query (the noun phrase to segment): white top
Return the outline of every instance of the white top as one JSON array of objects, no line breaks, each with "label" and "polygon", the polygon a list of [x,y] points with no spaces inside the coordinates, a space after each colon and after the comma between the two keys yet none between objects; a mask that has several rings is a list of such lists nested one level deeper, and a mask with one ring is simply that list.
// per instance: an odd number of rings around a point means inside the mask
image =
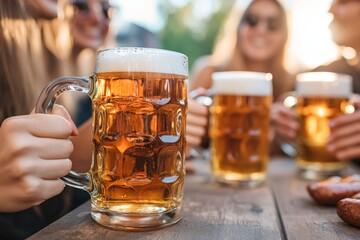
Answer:
[{"label": "white top", "polygon": [[112,72],[151,72],[173,74],[188,76],[188,58],[183,54],[176,52],[161,49],[143,48],[113,48],[104,50],[98,52],[95,65],[95,73]]},{"label": "white top", "polygon": [[256,96],[267,96],[272,95],[272,75],[269,73],[257,72],[235,71],[229,71],[227,72],[216,72],[212,74],[212,88],[215,93],[223,94]]},{"label": "white top", "polygon": [[309,97],[341,97],[347,98],[351,97],[353,89],[352,88],[352,77],[348,75],[344,74],[340,74],[329,72],[308,72],[306,73],[298,74],[296,78],[296,92],[298,96]]}]

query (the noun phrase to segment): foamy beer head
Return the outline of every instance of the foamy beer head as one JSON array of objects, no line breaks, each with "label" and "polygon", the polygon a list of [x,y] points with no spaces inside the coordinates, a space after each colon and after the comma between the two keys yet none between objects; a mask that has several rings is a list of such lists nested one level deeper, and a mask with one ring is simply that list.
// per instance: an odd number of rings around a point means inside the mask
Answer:
[{"label": "foamy beer head", "polygon": [[215,93],[222,94],[244,95],[257,96],[265,96],[272,95],[272,75],[269,73],[256,72],[234,71],[228,72],[216,72],[212,74],[212,81],[213,79],[212,87]]},{"label": "foamy beer head", "polygon": [[308,72],[297,75],[296,82],[296,92],[298,96],[305,97],[320,97],[343,98],[350,98],[352,94],[352,77],[348,75],[329,72]]},{"label": "foamy beer head", "polygon": [[152,72],[182,75],[184,76],[188,76],[188,60],[185,55],[175,52],[161,49],[141,48],[117,48],[113,49],[107,49],[99,52],[96,59],[95,68],[95,73],[112,72]]}]

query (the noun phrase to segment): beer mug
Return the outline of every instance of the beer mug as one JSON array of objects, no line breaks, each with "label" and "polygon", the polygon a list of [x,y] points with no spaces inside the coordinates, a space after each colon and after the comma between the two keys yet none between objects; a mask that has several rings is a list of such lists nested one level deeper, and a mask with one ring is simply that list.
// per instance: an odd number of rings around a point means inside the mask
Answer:
[{"label": "beer mug", "polygon": [[246,187],[251,187],[258,186],[266,180],[269,151],[269,138],[270,112],[272,101],[272,75],[268,73],[254,72],[217,72],[212,74],[213,83],[212,88],[214,95],[213,104],[210,108],[210,131],[213,176],[217,182]]},{"label": "beer mug", "polygon": [[352,95],[352,78],[348,75],[329,72],[308,72],[297,75],[296,80],[296,90],[294,95],[287,96],[284,101],[285,106],[292,107],[295,112],[300,127],[295,144],[296,161],[302,176],[308,179],[319,179],[333,175],[337,175],[346,165],[344,161],[340,161],[332,154],[327,151],[327,139],[330,134],[329,120],[332,118],[342,114],[348,114],[354,112],[354,107],[349,101]]},{"label": "beer mug", "polygon": [[92,100],[93,112],[93,143],[92,164],[89,172],[80,174],[73,171],[62,179],[67,185],[86,190],[91,196],[91,214],[93,219],[100,224],[112,228],[124,230],[150,230],[164,227],[175,223],[182,218],[183,183],[185,174],[184,162],[185,136],[185,127],[187,107],[188,60],[185,55],[167,50],[139,48],[114,48],[98,52],[93,75],[89,77],[65,77],[54,80],[45,88],[39,97],[36,110],[43,113],[51,112],[54,103],[60,94],[65,91],[75,91],[87,93]]}]

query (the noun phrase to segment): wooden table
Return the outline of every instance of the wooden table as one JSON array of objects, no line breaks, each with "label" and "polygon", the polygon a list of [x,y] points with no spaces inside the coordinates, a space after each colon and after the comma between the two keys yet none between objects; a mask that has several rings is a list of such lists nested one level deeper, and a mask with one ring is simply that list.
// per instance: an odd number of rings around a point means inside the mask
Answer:
[{"label": "wooden table", "polygon": [[[117,231],[102,227],[92,220],[89,212],[90,202],[86,203],[29,238],[34,240],[49,239],[55,240],[60,239],[95,239],[158,240],[162,239],[171,240],[189,239],[204,240],[242,239],[249,240],[270,239],[311,240],[331,240],[360,239],[360,229],[349,226],[337,216],[335,207],[325,207],[315,204],[309,196],[306,190],[307,182],[297,177],[295,166],[293,160],[281,158],[273,158],[270,163],[268,180],[265,185],[254,189],[238,189],[219,185],[211,181],[209,163],[205,160],[194,161],[196,174],[186,176],[185,182],[184,205],[184,216],[180,222],[170,227],[160,230],[144,232],[129,232]],[[349,171],[360,172],[360,169],[354,167]]]}]

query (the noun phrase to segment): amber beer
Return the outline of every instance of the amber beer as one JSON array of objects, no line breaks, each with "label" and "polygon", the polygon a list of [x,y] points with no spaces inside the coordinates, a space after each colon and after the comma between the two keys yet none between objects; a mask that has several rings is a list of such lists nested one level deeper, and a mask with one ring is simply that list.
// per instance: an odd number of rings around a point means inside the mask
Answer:
[{"label": "amber beer", "polygon": [[93,124],[94,128],[93,141],[93,163],[90,171],[93,177],[94,190],[91,194],[92,198],[92,214],[97,221],[109,224],[114,220],[110,219],[111,215],[119,214],[119,220],[129,218],[129,226],[138,216],[148,216],[143,227],[150,222],[149,217],[156,217],[155,222],[162,218],[169,218],[176,222],[180,219],[182,206],[184,170],[185,126],[187,106],[187,83],[188,77],[186,59],[183,55],[168,51],[139,50],[134,52],[124,50],[119,54],[105,51],[99,53],[95,70],[96,76],[96,91],[92,97],[93,105]]},{"label": "amber beer", "polygon": [[295,108],[300,126],[297,142],[297,163],[300,169],[306,178],[320,178],[324,176],[336,174],[345,167],[345,162],[339,160],[332,154],[327,151],[327,139],[330,134],[329,122],[332,118],[345,113],[350,113],[354,110],[353,106],[349,104],[349,100],[352,94],[352,78],[348,75],[325,72],[310,72],[297,75],[296,87],[297,103]]},{"label": "amber beer", "polygon": [[100,51],[97,55],[94,73],[91,77],[67,77],[56,79],[48,84],[40,95],[36,107],[36,111],[45,113],[52,110],[53,104],[61,93],[65,91],[75,91],[87,93],[92,98],[93,114],[93,159],[91,168],[89,172],[81,174],[72,171],[66,176],[61,179],[68,185],[88,191],[91,196],[91,216],[99,223],[108,227],[125,230],[149,230],[164,227],[175,223],[182,218],[183,183],[185,174],[184,166],[185,130],[187,103],[188,60],[186,56],[175,52],[158,49],[136,48],[114,48]]},{"label": "amber beer", "polygon": [[247,187],[255,186],[260,184],[265,180],[266,176],[268,160],[268,151],[269,117],[272,100],[272,78],[271,74],[255,72],[219,72],[212,75],[213,81],[213,89],[215,92],[214,102],[211,108],[210,131],[213,173],[215,180],[219,182],[239,185]]}]

